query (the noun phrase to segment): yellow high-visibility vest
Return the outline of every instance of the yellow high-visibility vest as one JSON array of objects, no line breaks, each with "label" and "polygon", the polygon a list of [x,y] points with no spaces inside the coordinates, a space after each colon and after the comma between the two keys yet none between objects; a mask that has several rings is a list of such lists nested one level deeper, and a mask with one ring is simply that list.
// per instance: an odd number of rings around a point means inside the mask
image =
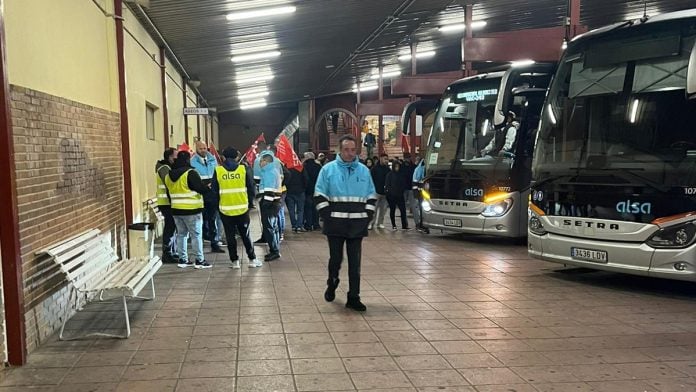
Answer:
[{"label": "yellow high-visibility vest", "polygon": [[171,180],[170,174],[166,175],[165,182],[171,198],[171,205],[172,209],[189,210],[204,209],[204,203],[202,195],[190,189],[188,185],[188,174],[194,169],[189,169],[176,181]]},{"label": "yellow high-visibility vest", "polygon": [[162,180],[159,174],[159,169],[165,166],[171,170],[171,169],[168,165],[164,165],[158,168],[156,172],[157,190],[156,197],[157,195],[157,206],[168,206],[171,204],[168,197],[167,193],[167,189],[165,184]]},{"label": "yellow high-visibility vest", "polygon": [[246,171],[245,166],[239,165],[235,171],[229,171],[220,165],[215,168],[216,178],[219,185],[220,200],[219,207],[220,213],[227,216],[238,216],[248,212],[248,198],[246,184]]}]

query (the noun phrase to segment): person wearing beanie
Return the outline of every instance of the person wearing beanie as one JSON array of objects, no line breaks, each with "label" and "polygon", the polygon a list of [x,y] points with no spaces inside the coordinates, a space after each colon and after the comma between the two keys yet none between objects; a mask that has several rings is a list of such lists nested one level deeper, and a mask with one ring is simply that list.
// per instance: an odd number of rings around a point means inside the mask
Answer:
[{"label": "person wearing beanie", "polygon": [[262,262],[257,260],[250,234],[249,201],[255,198],[255,185],[252,174],[244,165],[240,165],[238,161],[239,151],[232,147],[228,147],[223,150],[222,154],[225,160],[222,165],[215,168],[215,174],[212,179],[212,191],[219,193],[219,211],[225,231],[228,252],[233,270],[241,268],[239,257],[237,253],[237,244],[235,236],[235,232],[239,233],[249,260],[249,268],[262,267]]},{"label": "person wearing beanie", "polygon": [[[205,185],[197,171],[192,168],[190,163],[191,155],[185,151],[180,151],[177,156],[173,168],[165,178],[165,182],[171,201],[171,210],[176,226],[177,233],[176,238],[177,252],[179,256],[178,266],[183,269],[192,266],[197,269],[213,267],[204,259],[203,248],[203,237],[202,233],[204,204],[203,195],[207,194],[210,190],[209,186]],[[192,248],[195,258],[195,263],[189,260],[187,249],[187,239],[190,235]]]}]

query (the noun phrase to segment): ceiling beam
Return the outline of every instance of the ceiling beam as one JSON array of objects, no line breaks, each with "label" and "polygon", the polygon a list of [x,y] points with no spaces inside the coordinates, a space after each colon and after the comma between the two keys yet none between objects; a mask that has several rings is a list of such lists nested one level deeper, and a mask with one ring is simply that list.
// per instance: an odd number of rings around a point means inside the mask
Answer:
[{"label": "ceiling beam", "polygon": [[334,78],[349,64],[361,53],[368,48],[371,43],[384,31],[402,15],[416,0],[404,0],[395,11],[384,20],[372,33],[368,35],[348,57],[340,64],[333,71],[314,93],[313,95],[320,95],[328,83]]}]

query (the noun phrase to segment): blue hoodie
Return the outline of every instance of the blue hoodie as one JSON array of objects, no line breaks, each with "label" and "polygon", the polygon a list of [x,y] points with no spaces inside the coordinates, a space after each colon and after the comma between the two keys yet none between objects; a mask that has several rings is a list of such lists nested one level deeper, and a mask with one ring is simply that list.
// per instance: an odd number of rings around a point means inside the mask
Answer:
[{"label": "blue hoodie", "polygon": [[269,202],[280,202],[281,194],[282,179],[278,169],[277,160],[271,151],[263,151],[259,157],[260,158],[264,156],[269,156],[273,157],[273,162],[269,163],[261,168],[259,163],[260,175],[259,191],[263,194],[263,200]]},{"label": "blue hoodie", "polygon": [[316,207],[324,221],[323,232],[329,236],[338,236],[348,238],[357,238],[367,236],[367,227],[374,213],[377,196],[369,169],[364,165],[360,163],[357,157],[352,161],[346,162],[338,155],[335,160],[323,166],[319,174],[315,188],[314,199]]},{"label": "blue hoodie", "polygon": [[413,182],[412,188],[414,189],[418,189],[424,177],[425,173],[425,163],[424,165],[425,160],[424,159],[419,162],[414,171],[412,179],[412,184]]}]

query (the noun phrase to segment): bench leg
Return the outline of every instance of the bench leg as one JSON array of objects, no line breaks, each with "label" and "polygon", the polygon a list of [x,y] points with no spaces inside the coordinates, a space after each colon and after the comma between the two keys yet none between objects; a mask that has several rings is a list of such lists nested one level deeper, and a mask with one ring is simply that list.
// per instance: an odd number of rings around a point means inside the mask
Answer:
[{"label": "bench leg", "polygon": [[123,304],[126,328],[126,335],[120,335],[98,332],[91,333],[69,337],[65,337],[63,334],[65,326],[67,321],[67,317],[70,309],[69,307],[72,297],[74,290],[72,287],[69,300],[66,308],[65,317],[60,331],[59,338],[60,340],[67,341],[76,340],[91,337],[104,337],[126,339],[130,336],[131,332],[130,323],[127,304],[127,297],[125,293],[126,292],[122,293],[122,300]]},{"label": "bench leg", "polygon": [[125,292],[122,296],[123,305],[124,309],[124,313],[127,333],[126,332],[125,338],[127,338],[130,336],[131,332],[129,317],[127,305],[127,302]]},{"label": "bench leg", "polygon": [[153,300],[156,298],[154,280],[154,276],[152,276],[150,282],[151,280],[151,297],[135,296],[131,296],[131,298],[139,299],[144,300]]},{"label": "bench leg", "polygon": [[59,334],[59,340],[70,340],[63,337],[65,326],[68,320],[71,307],[72,300],[75,290],[74,286],[71,285],[70,292],[65,308],[62,325]]}]

